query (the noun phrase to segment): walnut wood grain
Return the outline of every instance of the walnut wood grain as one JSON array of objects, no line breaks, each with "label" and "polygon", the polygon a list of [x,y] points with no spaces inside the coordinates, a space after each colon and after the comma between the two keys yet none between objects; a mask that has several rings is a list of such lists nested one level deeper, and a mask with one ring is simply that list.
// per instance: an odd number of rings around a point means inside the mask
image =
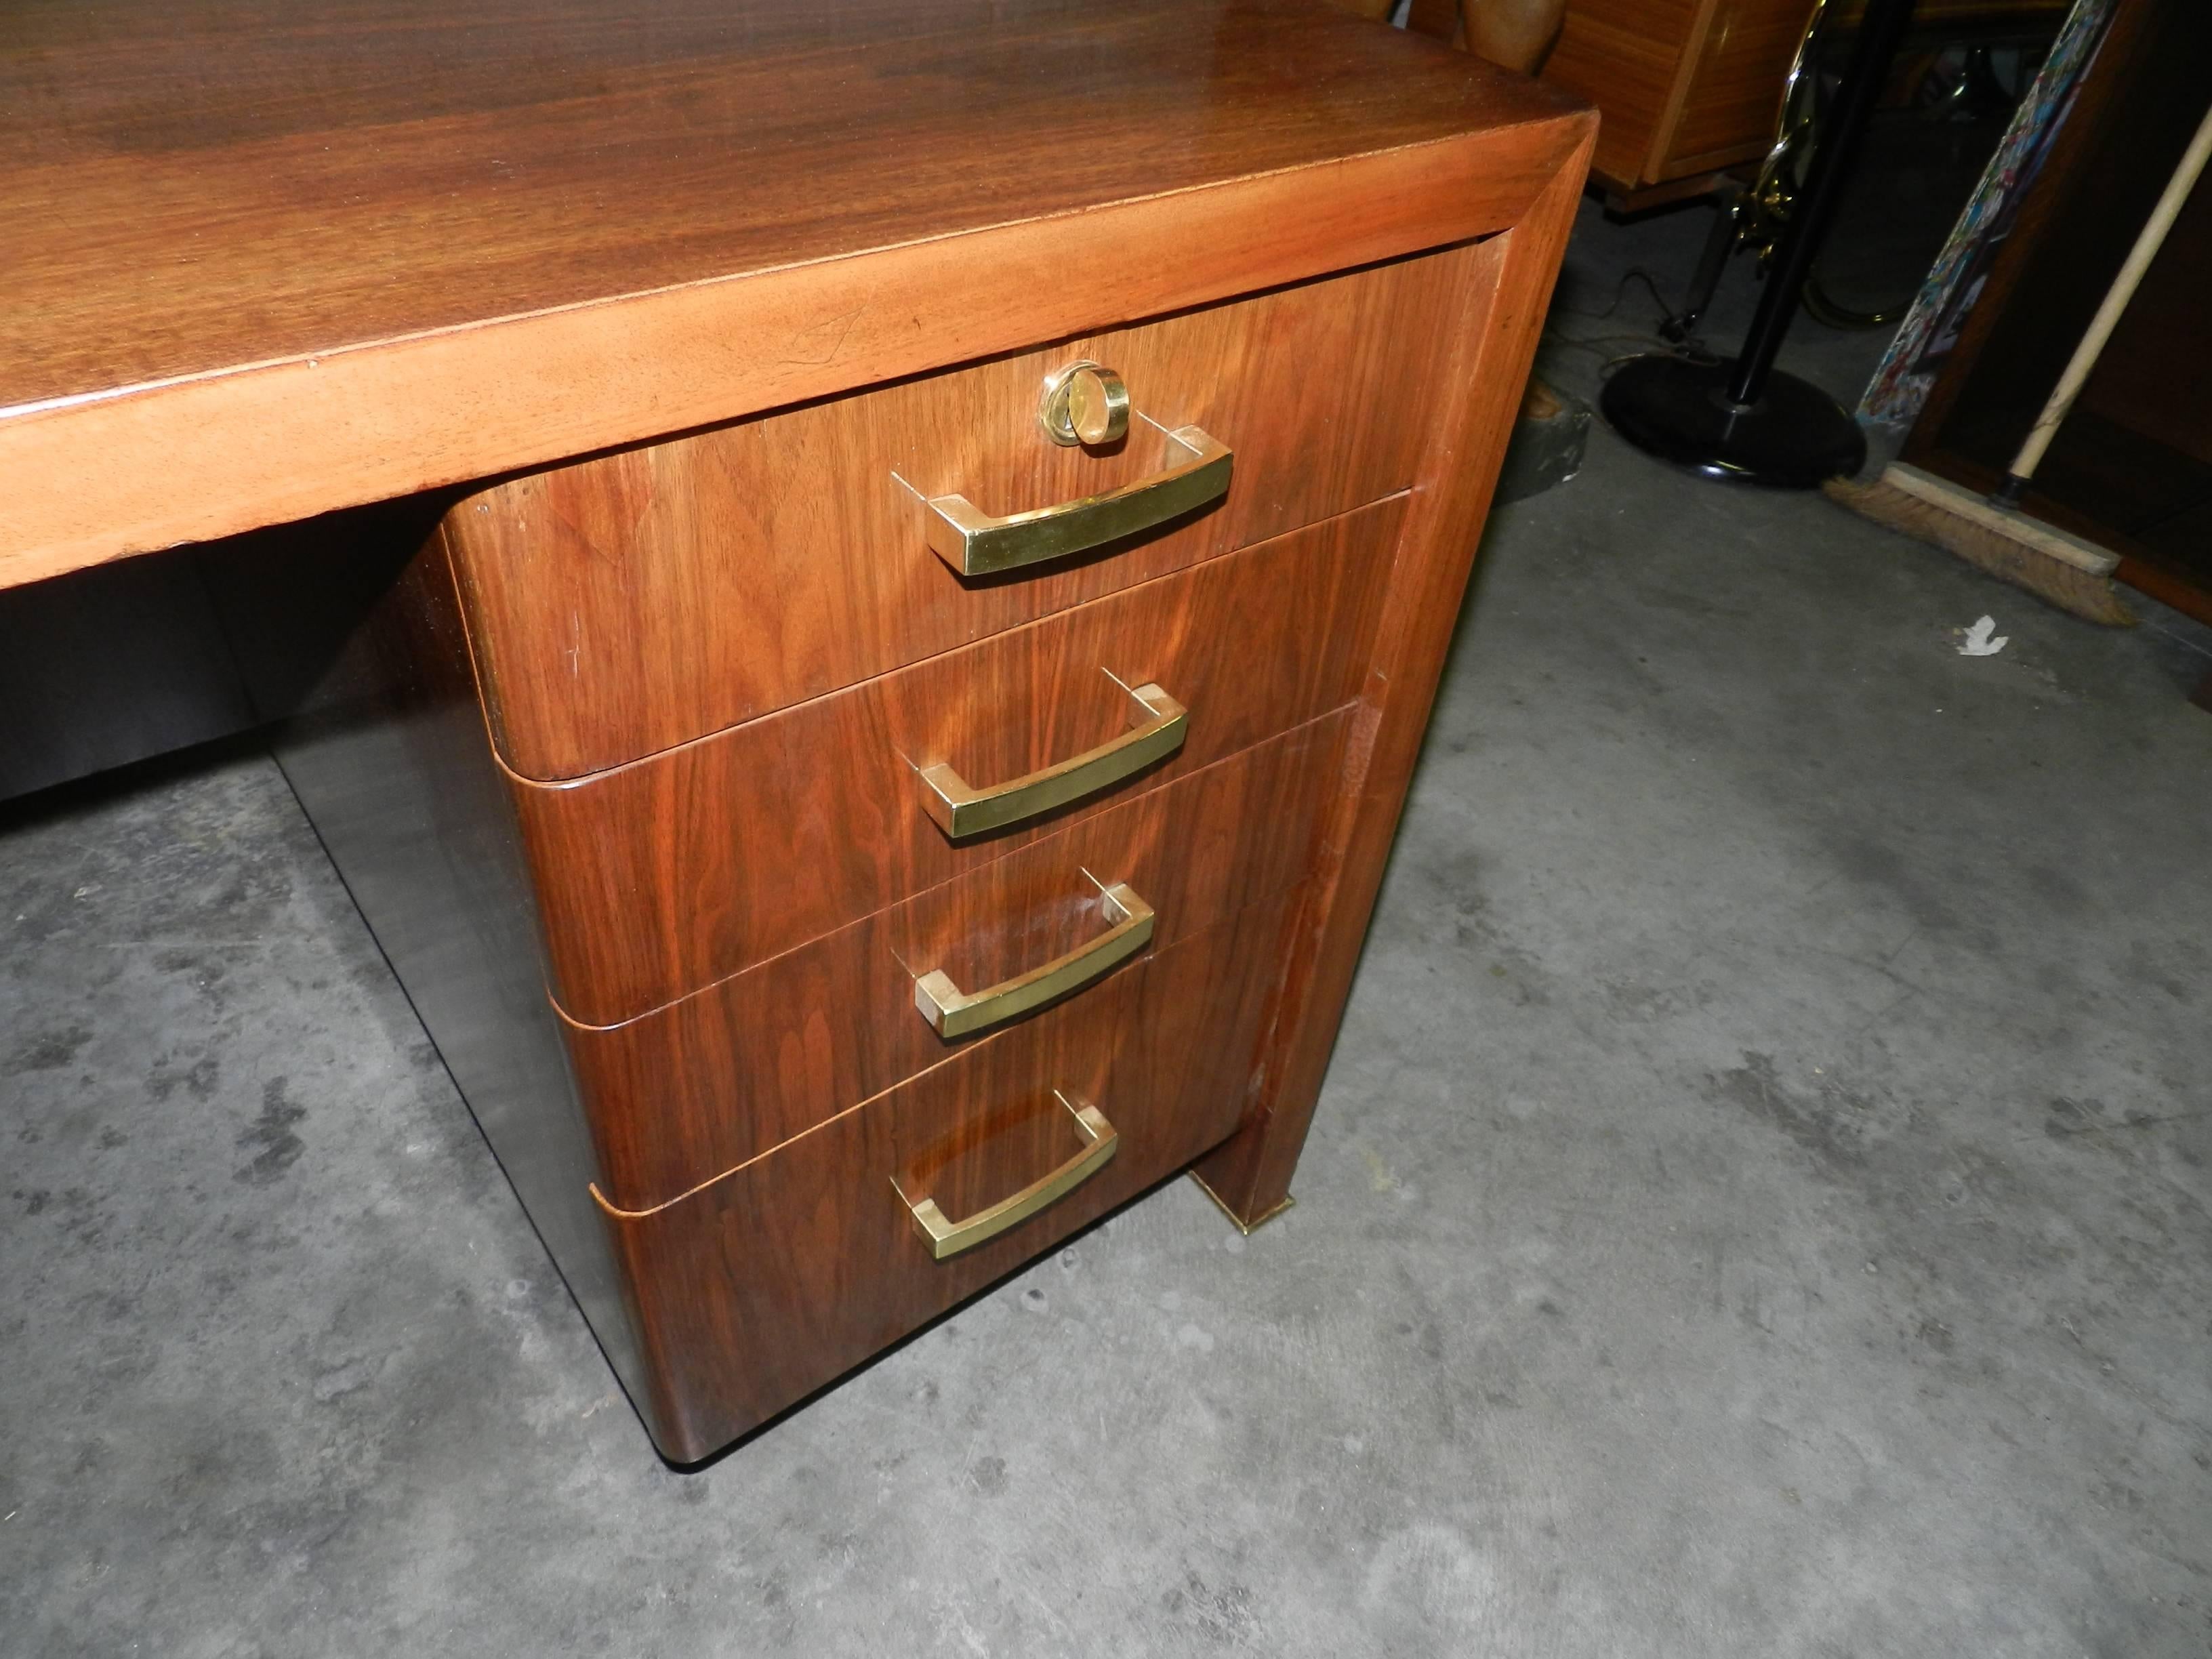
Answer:
[{"label": "walnut wood grain", "polygon": [[[1431,341],[1456,286],[1456,252],[1402,262],[1091,337],[506,482],[455,507],[448,528],[488,708],[505,764],[531,780],[562,780],[627,762],[1393,493],[1409,483],[1440,391]],[[1050,443],[1037,426],[1038,388],[1048,372],[1087,357],[1121,374],[1139,413],[1169,428],[1195,423],[1235,451],[1233,486],[1220,508],[1114,551],[999,579],[963,580],[927,548],[917,497],[960,492],[994,514],[1033,508],[1122,486],[1160,468],[1166,441],[1141,423],[1109,453]]]},{"label": "walnut wood grain", "polygon": [[1660,199],[1655,187],[1758,159],[1771,144],[1784,78],[1811,11],[1813,0],[1571,0],[1561,39],[1543,71],[1547,82],[1595,103],[1603,113],[1592,171],[1609,186],[1644,204]]},{"label": "walnut wood grain", "polygon": [[[704,1456],[1190,1161],[1233,1130],[1244,1113],[1289,907],[1258,905],[1170,951],[1146,958],[1088,994],[996,1036],[667,1206],[641,1213],[604,1210],[654,1385],[646,1412],[660,1450],[677,1462]],[[943,1262],[932,1260],[891,1182],[936,1197],[946,1214],[961,1217],[1027,1186],[1079,1148],[1054,1088],[1094,1103],[1120,1133],[1119,1152],[1098,1176],[1001,1237]]]},{"label": "walnut wood grain", "polygon": [[[515,782],[514,793],[544,913],[552,981],[559,1006],[580,1024],[618,1024],[1000,856],[1062,822],[1218,759],[1340,705],[1358,694],[1405,502],[1401,496],[1104,599],[654,757],[565,786]],[[1108,672],[1132,685],[1156,680],[1190,710],[1183,749],[1156,768],[1032,827],[955,847],[924,813],[915,769],[944,760],[975,784],[1014,777],[1088,749],[1127,729],[1128,701]]]},{"label": "walnut wood grain", "polygon": [[1104,928],[1098,884],[1127,883],[1155,909],[1154,955],[1309,876],[1314,866],[1321,813],[1340,779],[1346,715],[1341,711],[1109,809],[925,894],[831,933],[647,1016],[612,1028],[568,1027],[568,1045],[599,1152],[599,1187],[616,1206],[637,1210],[663,1203],[969,1046],[942,1040],[915,1007],[915,977],[940,969],[966,989],[997,983],[1074,948]]},{"label": "walnut wood grain", "polygon": [[40,579],[89,562],[573,456],[1493,231],[1516,220],[1578,130],[1563,100],[1437,46],[1299,0],[1115,0],[767,5],[685,0],[641,9],[603,0],[345,0],[306,8],[265,0],[121,0],[112,5],[15,8],[0,30],[0,218],[15,229],[0,355],[0,585]]},{"label": "walnut wood grain", "polygon": [[1244,1130],[1204,1160],[1198,1173],[1229,1211],[1249,1226],[1280,1208],[1312,1117],[1458,614],[1479,539],[1582,188],[1588,147],[1554,178],[1522,224],[1481,246],[1482,263],[1471,266],[1452,352],[1454,383],[1469,388],[1449,423],[1437,429],[1414,496],[1355,727],[1346,785],[1309,902],[1286,959],[1286,975],[1269,1024],[1276,1037],[1263,1066],[1267,1085]]},{"label": "walnut wood grain", "polygon": [[1595,157],[1595,171],[1609,184],[1626,190],[1650,182],[1645,173],[1656,148],[1663,149],[1662,135],[1685,74],[1691,36],[1710,0],[1571,0],[1559,40],[1544,66],[1545,82],[1597,104],[1604,113]]},{"label": "walnut wood grain", "polygon": [[1662,129],[1645,172],[1653,182],[1663,182],[1758,160],[1771,148],[1778,119],[1784,84],[1812,11],[1811,0],[1714,0],[1711,15],[1693,49],[1671,122]]},{"label": "walnut wood grain", "polygon": [[[711,623],[737,641],[641,673],[610,722],[558,731],[559,677],[474,656],[435,641],[443,669],[530,702],[573,761],[613,729],[635,740],[702,683],[761,716],[576,780],[527,781],[505,770],[447,695],[434,757],[366,723],[392,769],[302,793],[516,1181],[669,1456],[707,1455],[1160,1177],[1193,1163],[1247,1220],[1281,1201],[1309,1121],[1589,150],[1589,118],[1444,49],[1291,0],[983,0],[790,7],[686,0],[635,13],[605,0],[343,0],[306,9],[262,0],[19,8],[0,31],[0,198],[20,237],[0,343],[0,581],[447,482],[469,485],[597,453],[605,466],[550,489],[596,558],[657,560],[684,503],[714,495],[696,462],[672,493],[626,446],[875,388],[1153,318],[1205,331],[1197,370],[1265,377],[1308,351],[1375,382],[1349,400],[1296,380],[1279,418],[1316,477],[1277,471],[1249,534],[1370,486],[1401,494],[1259,544],[1172,569],[1096,560],[1040,611],[1008,599],[910,637],[871,607],[892,586],[784,617],[781,590],[742,584]],[[978,977],[1069,939],[1092,919],[1059,882],[1068,854],[1152,870],[1164,926],[1156,950],[1033,1017],[946,1050],[904,1002],[887,1021],[885,959],[933,955]],[[942,760],[988,783],[1092,747],[1126,722],[1127,683],[1157,679],[1191,707],[1183,752],[1054,820],[956,849],[921,811],[912,764]],[[1096,1102],[1122,1138],[1100,1176],[971,1255],[931,1261],[892,1178],[963,1216],[1029,1185],[1076,1151],[1055,1086]],[[1188,310],[1431,252],[1417,265],[1355,278],[1413,298],[1316,317],[1293,352]],[[699,574],[649,569],[645,653],[684,655],[665,610],[699,600]],[[634,625],[592,575],[570,592],[575,632],[623,664],[597,629]],[[801,1006],[733,1009],[738,973],[772,960]],[[567,1085],[579,1069],[618,1109],[591,1135]],[[1419,456],[1371,486],[1344,483],[1411,434]],[[1263,301],[1285,316],[1353,290],[1333,281]],[[548,1193],[549,1171],[587,1162],[605,1185]],[[822,460],[830,489],[858,492],[840,436]],[[515,803],[519,834],[446,769]],[[579,1018],[635,1031],[563,1031],[539,981]],[[563,1231],[582,1205],[610,1255]],[[425,617],[453,604],[434,581],[411,600]]]}]

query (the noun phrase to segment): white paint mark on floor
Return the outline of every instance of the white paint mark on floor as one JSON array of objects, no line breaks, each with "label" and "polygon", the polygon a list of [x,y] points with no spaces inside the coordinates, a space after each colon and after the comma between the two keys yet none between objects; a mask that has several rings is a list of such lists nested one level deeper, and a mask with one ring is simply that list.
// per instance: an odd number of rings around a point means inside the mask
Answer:
[{"label": "white paint mark on floor", "polygon": [[1996,656],[2008,642],[2008,636],[1992,636],[1996,626],[1993,617],[1984,615],[1964,633],[1958,647],[1960,655],[1972,657]]}]

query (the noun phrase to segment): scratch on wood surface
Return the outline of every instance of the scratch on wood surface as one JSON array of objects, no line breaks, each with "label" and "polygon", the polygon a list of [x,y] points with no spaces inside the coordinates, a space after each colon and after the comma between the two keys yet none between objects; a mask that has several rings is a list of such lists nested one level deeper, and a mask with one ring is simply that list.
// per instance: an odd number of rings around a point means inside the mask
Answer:
[{"label": "scratch on wood surface", "polygon": [[834,362],[866,307],[863,306],[802,331],[791,341],[790,354],[782,361],[788,365],[822,366]]}]

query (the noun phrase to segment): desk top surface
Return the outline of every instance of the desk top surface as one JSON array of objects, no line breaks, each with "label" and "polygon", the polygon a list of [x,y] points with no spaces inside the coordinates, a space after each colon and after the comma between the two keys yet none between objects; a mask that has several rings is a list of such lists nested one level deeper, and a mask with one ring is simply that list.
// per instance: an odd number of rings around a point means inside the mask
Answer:
[{"label": "desk top surface", "polygon": [[[1303,0],[813,0],[774,6],[723,0],[16,0],[0,18],[0,222],[9,226],[6,307],[0,313],[0,477],[69,451],[7,448],[9,428],[199,382],[522,318],[793,267],[1533,123],[1559,125],[1569,105],[1457,53]],[[0,531],[0,582],[252,521],[252,514],[118,532],[117,546],[8,568],[30,541],[58,544],[53,525]],[[483,460],[456,456],[331,492],[330,506],[459,476]],[[308,391],[256,418],[316,410]],[[260,520],[299,511],[298,494],[261,509]],[[131,446],[159,436],[136,410]],[[404,443],[379,427],[360,442]]]}]

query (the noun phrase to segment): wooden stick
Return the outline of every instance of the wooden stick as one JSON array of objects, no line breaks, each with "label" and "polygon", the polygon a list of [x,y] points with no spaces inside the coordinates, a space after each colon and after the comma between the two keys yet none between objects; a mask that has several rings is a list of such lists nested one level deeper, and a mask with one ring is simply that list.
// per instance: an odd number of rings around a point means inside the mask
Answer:
[{"label": "wooden stick", "polygon": [[2208,109],[2192,140],[2015,459],[1999,495],[2005,500],[2017,499],[2066,416],[2212,154],[2212,107]]}]

